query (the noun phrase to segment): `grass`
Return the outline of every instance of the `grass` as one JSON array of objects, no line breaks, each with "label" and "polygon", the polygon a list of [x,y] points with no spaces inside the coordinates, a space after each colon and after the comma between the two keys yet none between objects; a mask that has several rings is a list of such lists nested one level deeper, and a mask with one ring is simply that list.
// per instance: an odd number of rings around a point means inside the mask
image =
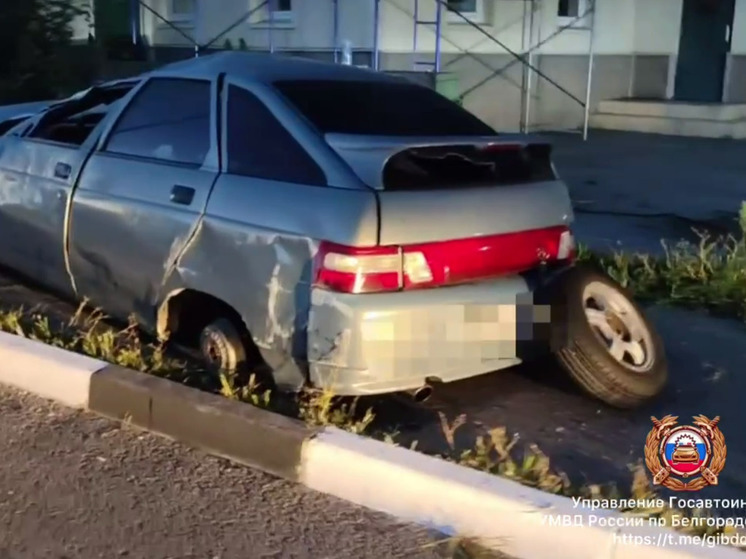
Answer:
[{"label": "grass", "polygon": [[642,302],[666,303],[684,307],[705,309],[716,315],[746,320],[746,203],[743,203],[739,215],[739,224],[741,232],[739,236],[714,237],[699,232],[699,242],[695,244],[684,242],[671,246],[664,244],[665,256],[656,258],[645,254],[618,252],[611,254],[596,254],[581,246],[578,260],[595,264],[634,293],[635,297]]},{"label": "grass", "polygon": [[[373,428],[375,413],[373,409],[358,410],[358,400],[348,402],[324,390],[306,390],[291,401],[262,388],[254,376],[244,386],[224,375],[217,378],[209,377],[189,360],[171,356],[163,345],[150,342],[142,336],[134,322],[122,330],[114,330],[99,311],[88,312],[84,303],[68,322],[55,322],[40,312],[19,310],[0,314],[0,330],[87,355],[118,365],[153,374],[254,405],[296,417],[313,426],[331,425],[359,434],[364,434],[397,445],[397,433],[377,431]],[[741,236],[737,237],[712,238],[702,235],[698,244],[681,243],[672,247],[666,247],[665,256],[657,258],[642,254],[617,253],[609,255],[595,254],[581,247],[579,259],[596,265],[633,292],[638,300],[706,309],[717,314],[746,320],[746,203],[740,213]],[[613,485],[593,485],[573,486],[567,476],[553,469],[549,458],[535,445],[529,445],[521,451],[517,450],[518,439],[509,435],[505,427],[496,427],[476,439],[472,450],[458,451],[455,442],[455,432],[467,422],[463,415],[450,422],[441,414],[441,430],[449,448],[439,457],[462,465],[508,478],[553,494],[594,498],[613,498],[623,496]],[[649,499],[655,496],[644,466],[637,464],[632,467],[632,486],[626,495],[639,499]],[[709,515],[708,511],[676,511],[665,508],[658,510],[637,510],[622,511],[640,516],[669,518],[674,514],[699,517]],[[453,557],[485,557],[469,539],[457,538],[451,543]],[[690,528],[691,532],[701,535],[718,533],[716,528]]]}]

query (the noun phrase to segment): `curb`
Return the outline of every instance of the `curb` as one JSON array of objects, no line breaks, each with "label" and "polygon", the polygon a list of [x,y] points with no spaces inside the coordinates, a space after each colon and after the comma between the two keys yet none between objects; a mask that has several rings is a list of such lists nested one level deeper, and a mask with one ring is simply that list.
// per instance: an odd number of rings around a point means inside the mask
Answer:
[{"label": "curb", "polygon": [[[474,537],[516,559],[744,559],[744,553],[734,548],[675,542],[680,533],[653,526],[626,526],[630,517],[612,511],[577,508],[571,499],[542,492],[509,480],[405,449],[333,428],[310,428],[302,422],[147,374],[123,368],[14,335],[0,332],[0,382],[70,406],[122,421],[327,494],[454,536]],[[575,525],[549,522],[549,518],[569,518]]]}]

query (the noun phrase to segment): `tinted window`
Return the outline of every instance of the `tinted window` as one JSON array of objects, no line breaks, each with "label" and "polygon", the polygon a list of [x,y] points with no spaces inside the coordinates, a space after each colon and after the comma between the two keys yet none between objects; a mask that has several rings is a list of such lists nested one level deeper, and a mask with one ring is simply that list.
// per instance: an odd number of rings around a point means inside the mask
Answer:
[{"label": "tinted window", "polygon": [[133,156],[160,159],[165,161],[198,165],[202,164],[210,146],[210,83],[206,81],[173,79],[154,79],[144,86],[126,109],[107,142],[106,151]]},{"label": "tinted window", "polygon": [[232,85],[229,89],[228,106],[228,173],[288,182],[317,185],[326,184],[325,174],[303,148],[255,95]]},{"label": "tinted window", "polygon": [[469,112],[429,88],[407,82],[341,81],[319,81],[299,80],[274,82],[275,87],[323,133],[339,133],[369,135],[415,136],[494,135],[495,131]]}]

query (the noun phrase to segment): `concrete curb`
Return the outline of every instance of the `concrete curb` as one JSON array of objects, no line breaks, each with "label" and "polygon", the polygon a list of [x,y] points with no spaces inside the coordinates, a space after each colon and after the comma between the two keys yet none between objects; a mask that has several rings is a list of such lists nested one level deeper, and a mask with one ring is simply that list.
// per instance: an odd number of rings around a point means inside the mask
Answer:
[{"label": "concrete curb", "polygon": [[[571,499],[548,494],[499,477],[465,468],[439,459],[332,428],[313,429],[296,420],[161,379],[5,333],[0,333],[0,381],[46,398],[132,424],[322,492],[453,535],[470,536],[517,559],[634,559],[744,559],[743,553],[735,549],[679,542],[677,532],[653,526],[626,527],[628,517],[612,511],[592,511],[575,506]],[[550,518],[569,518],[575,525],[549,522]],[[637,542],[622,540],[623,535],[639,537]]]}]

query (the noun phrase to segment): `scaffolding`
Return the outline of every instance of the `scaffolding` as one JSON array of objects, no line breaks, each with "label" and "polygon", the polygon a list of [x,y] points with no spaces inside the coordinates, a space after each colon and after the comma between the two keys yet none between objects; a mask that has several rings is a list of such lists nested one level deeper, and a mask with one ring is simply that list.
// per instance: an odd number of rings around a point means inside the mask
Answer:
[{"label": "scaffolding", "polygon": [[[521,83],[521,105],[520,126],[522,133],[530,133],[532,112],[532,93],[539,77],[577,103],[583,110],[582,138],[586,141],[588,134],[594,63],[596,0],[584,0],[585,9],[570,21],[558,27],[546,37],[541,38],[541,21],[537,32],[535,15],[541,8],[543,0],[514,0],[523,3],[523,30],[528,29],[528,36],[524,36],[522,47],[523,52],[517,52],[487,30],[486,26],[476,22],[446,0],[408,0],[412,5],[412,12],[406,12],[413,22],[412,43],[413,71],[441,73],[443,69],[442,59],[443,53],[442,42],[446,41],[462,55],[471,57],[490,71],[489,75],[464,91],[459,96],[460,101],[490,81],[502,75],[517,64],[522,64],[525,70],[525,76]],[[580,98],[535,66],[536,53],[550,41],[568,29],[586,31],[588,35],[588,60],[585,93],[584,98]],[[132,4],[131,17],[132,43],[139,43],[141,39],[141,13],[144,9],[191,43],[195,57],[212,48],[224,37],[259,13],[266,13],[267,19],[258,22],[267,29],[267,49],[271,54],[278,51],[275,40],[278,0],[263,0],[249,9],[217,35],[203,43],[192,37],[149,5],[147,0],[129,0]],[[494,68],[479,57],[458,45],[443,33],[443,22],[445,12],[457,18],[512,57],[511,61],[498,68]],[[360,2],[373,1],[371,68],[381,71],[380,51],[381,3],[386,2],[400,8],[393,0],[350,0]],[[343,47],[340,43],[340,2],[345,0],[330,0],[332,4],[332,52],[334,61],[340,63]],[[431,60],[421,59],[420,30],[424,27],[430,27],[434,35],[434,45]],[[434,19],[421,19],[423,1],[435,6]],[[195,0],[195,28],[199,29],[201,0]],[[490,3],[497,0],[483,0]]]}]

